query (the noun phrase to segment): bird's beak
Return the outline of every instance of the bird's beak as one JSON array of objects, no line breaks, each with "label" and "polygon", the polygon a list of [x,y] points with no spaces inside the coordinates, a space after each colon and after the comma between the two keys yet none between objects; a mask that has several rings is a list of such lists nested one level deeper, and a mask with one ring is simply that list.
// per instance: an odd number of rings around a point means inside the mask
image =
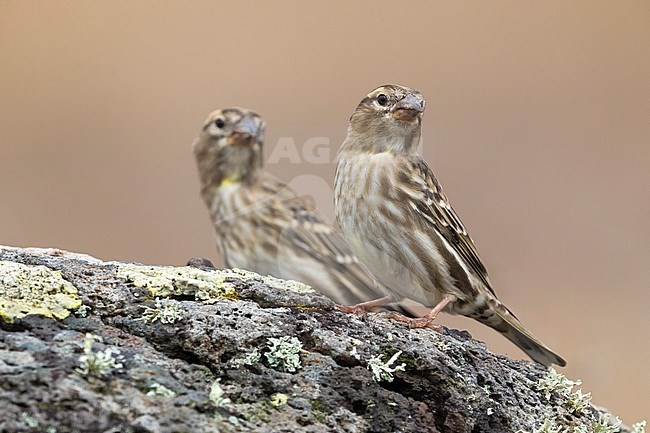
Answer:
[{"label": "bird's beak", "polygon": [[240,145],[249,144],[257,132],[257,127],[255,123],[251,118],[247,117],[243,117],[235,126],[231,134],[228,138],[227,145]]},{"label": "bird's beak", "polygon": [[421,103],[414,95],[410,94],[405,97],[396,103],[392,110],[392,115],[393,119],[402,121],[413,122],[423,111],[423,107]]}]

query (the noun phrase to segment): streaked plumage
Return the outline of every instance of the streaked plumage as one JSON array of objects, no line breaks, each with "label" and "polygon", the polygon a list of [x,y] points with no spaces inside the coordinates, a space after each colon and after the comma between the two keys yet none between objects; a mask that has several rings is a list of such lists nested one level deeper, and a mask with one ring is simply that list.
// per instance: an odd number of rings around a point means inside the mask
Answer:
[{"label": "streaked plumage", "polygon": [[210,212],[215,227],[217,246],[225,260],[226,266],[243,268],[267,275],[304,282],[319,290],[338,303],[347,305],[371,300],[379,296],[372,280],[352,254],[341,234],[328,225],[310,200],[298,196],[284,183],[265,172],[263,168],[262,151],[265,123],[258,114],[244,108],[227,108],[210,114],[193,146],[201,182],[201,194]]},{"label": "streaked plumage", "polygon": [[439,311],[471,317],[499,331],[525,351],[532,359],[545,365],[565,365],[565,361],[536,339],[497,298],[473,241],[443,191],[433,173],[418,153],[424,100],[419,92],[402,86],[386,85],[373,90],[359,105],[350,120],[347,137],[339,151],[335,187],[335,203],[337,220],[352,250],[396,301],[405,297],[435,308],[427,316],[409,321],[413,327],[428,326]]}]

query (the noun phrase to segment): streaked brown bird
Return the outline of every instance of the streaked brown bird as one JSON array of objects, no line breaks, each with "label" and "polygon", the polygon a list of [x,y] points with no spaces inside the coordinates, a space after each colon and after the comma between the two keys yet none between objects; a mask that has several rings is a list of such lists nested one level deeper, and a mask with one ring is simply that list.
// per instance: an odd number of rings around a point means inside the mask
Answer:
[{"label": "streaked brown bird", "polygon": [[498,300],[473,241],[451,205],[432,171],[418,153],[425,102],[419,91],[396,85],[385,85],[375,89],[362,100],[350,119],[347,136],[339,151],[335,185],[335,204],[337,220],[353,252],[366,266],[385,290],[386,297],[351,307],[351,311],[409,298],[433,309],[425,316],[414,319],[400,318],[412,327],[433,327],[432,322],[441,311],[470,317],[497,330],[517,345],[534,360],[544,365],[566,365],[566,361],[549,349],[521,324],[511,311]]},{"label": "streaked brown bird", "polygon": [[[227,108],[210,113],[193,145],[201,183],[201,194],[209,210],[215,228],[217,248],[224,258],[226,266],[247,269],[265,275],[300,281],[323,293],[338,303],[347,305],[371,300],[382,294],[375,287],[372,279],[351,252],[342,235],[328,224],[310,200],[299,196],[286,184],[270,175],[264,170],[262,149],[266,122],[256,113],[244,108]],[[395,306],[397,310],[410,314],[405,310]]]}]

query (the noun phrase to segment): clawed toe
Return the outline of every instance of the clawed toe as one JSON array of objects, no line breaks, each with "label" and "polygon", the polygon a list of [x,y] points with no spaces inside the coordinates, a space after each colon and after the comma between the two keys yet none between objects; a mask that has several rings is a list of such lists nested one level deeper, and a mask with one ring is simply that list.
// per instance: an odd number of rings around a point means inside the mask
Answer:
[{"label": "clawed toe", "polygon": [[346,313],[351,313],[359,315],[365,315],[366,313],[374,308],[380,307],[391,301],[390,295],[385,297],[381,298],[370,301],[363,302],[355,305],[349,306],[342,305],[336,304],[336,308]]},{"label": "clawed toe", "polygon": [[386,312],[386,316],[391,319],[401,322],[405,323],[409,323],[412,319],[400,313],[396,312]]},{"label": "clawed toe", "polygon": [[428,317],[429,316],[425,316],[416,318],[409,319],[409,320],[408,324],[410,329],[423,328],[428,327],[433,324],[434,318]]},{"label": "clawed toe", "polygon": [[415,318],[410,318],[403,315],[399,313],[393,312],[388,312],[387,317],[400,322],[407,323],[410,329],[419,328],[428,328],[433,330],[439,333],[446,333],[443,327],[439,325],[433,323],[435,317],[426,316]]},{"label": "clawed toe", "polygon": [[343,305],[335,304],[336,308],[343,312],[347,314],[364,315],[368,312],[367,311],[364,307],[359,305],[347,306]]},{"label": "clawed toe", "polygon": [[442,326],[434,324],[433,321],[435,319],[424,316],[419,318],[412,319],[409,323],[409,328],[413,329],[420,328],[427,328],[439,333],[444,333],[446,332]]}]

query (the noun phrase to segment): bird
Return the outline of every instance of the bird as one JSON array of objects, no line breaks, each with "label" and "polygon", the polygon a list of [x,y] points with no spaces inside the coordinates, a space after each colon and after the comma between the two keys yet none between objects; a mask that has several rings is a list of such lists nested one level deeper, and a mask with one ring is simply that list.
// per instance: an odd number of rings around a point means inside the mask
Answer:
[{"label": "bird", "polygon": [[[246,108],[235,107],[216,110],[209,114],[200,133],[192,145],[198,169],[203,199],[209,210],[215,231],[217,248],[224,259],[226,266],[240,268],[284,279],[300,281],[323,293],[338,304],[345,305],[368,301],[380,294],[372,278],[351,252],[341,233],[326,223],[326,219],[307,197],[299,196],[285,183],[266,172],[263,166],[263,146],[266,123],[260,115]],[[405,307],[390,306],[388,307],[411,317],[414,313]]]},{"label": "bird", "polygon": [[408,298],[432,309],[426,315],[417,318],[393,317],[408,323],[411,328],[429,327],[439,330],[432,322],[441,311],[470,317],[498,331],[519,347],[533,360],[548,367],[552,364],[565,366],[566,362],[534,336],[497,297],[473,240],[449,201],[433,172],[419,153],[425,100],[420,92],[408,87],[390,84],[378,87],[363,98],[350,118],[346,137],[338,152],[335,180],[335,212],[338,223],[353,252],[377,280],[385,296],[349,307],[350,312]]}]

